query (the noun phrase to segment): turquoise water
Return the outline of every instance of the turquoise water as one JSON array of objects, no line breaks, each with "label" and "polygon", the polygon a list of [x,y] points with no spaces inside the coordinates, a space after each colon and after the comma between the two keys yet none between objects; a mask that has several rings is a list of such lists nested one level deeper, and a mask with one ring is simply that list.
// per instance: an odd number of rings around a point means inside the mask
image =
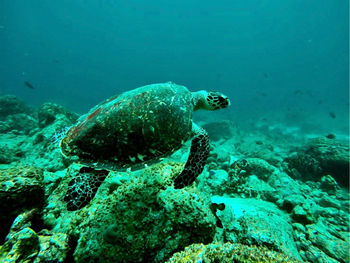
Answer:
[{"label": "turquoise water", "polygon": [[[349,262],[350,197],[349,184],[349,1],[301,0],[173,1],[69,0],[0,0],[0,262],[314,262]],[[183,87],[175,89],[170,82],[187,87],[191,91],[220,91],[230,99],[230,106],[216,111],[196,111],[191,122],[191,94]],[[148,96],[151,88],[143,88],[124,99],[123,95],[106,100],[113,96],[153,83],[166,83],[159,87],[170,87],[167,98]],[[208,93],[200,92],[194,101],[200,101],[198,108],[211,108],[205,103]]]},{"label": "turquoise water", "polygon": [[[349,52],[348,1],[222,1],[218,3],[210,1],[73,1],[50,2],[46,1],[4,1],[0,3],[0,21],[1,61],[0,94],[15,94],[29,103],[37,105],[47,101],[56,102],[82,114],[99,102],[112,95],[147,84],[170,81],[184,85],[194,91],[202,89],[220,90],[232,98],[232,107],[228,114],[235,118],[255,118],[277,111],[299,115],[303,118],[317,123],[338,127],[347,133],[343,124],[348,118],[349,97],[348,92]],[[25,80],[33,84],[35,91],[22,84]],[[337,118],[329,119],[329,112],[334,112]]]}]

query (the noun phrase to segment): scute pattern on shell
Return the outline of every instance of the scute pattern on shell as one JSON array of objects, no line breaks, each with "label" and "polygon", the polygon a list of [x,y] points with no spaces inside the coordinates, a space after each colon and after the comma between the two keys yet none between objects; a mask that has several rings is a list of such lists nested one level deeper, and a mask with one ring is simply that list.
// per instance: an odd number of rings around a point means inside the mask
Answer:
[{"label": "scute pattern on shell", "polygon": [[88,164],[96,164],[108,168],[123,168],[156,161],[160,158],[168,155],[180,148],[185,141],[190,138],[192,126],[192,95],[186,87],[170,83],[147,85],[111,98],[93,108],[89,113],[79,119],[78,123],[69,130],[61,142],[62,153],[67,156],[77,156],[80,162]]}]

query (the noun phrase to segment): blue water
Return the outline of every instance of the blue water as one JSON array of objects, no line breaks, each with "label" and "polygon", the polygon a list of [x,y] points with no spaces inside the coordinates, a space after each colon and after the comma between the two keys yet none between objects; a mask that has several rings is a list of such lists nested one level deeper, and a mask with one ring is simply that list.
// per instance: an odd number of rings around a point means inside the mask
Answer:
[{"label": "blue water", "polygon": [[[348,133],[349,83],[349,2],[345,0],[334,1],[326,0],[247,1],[243,0],[203,1],[184,0],[172,1],[118,1],[78,0],[74,1],[22,0],[1,0],[0,5],[0,95],[13,94],[30,104],[37,106],[48,101],[58,103],[81,114],[97,103],[112,95],[147,84],[168,81],[185,85],[191,90],[209,89],[222,91],[231,98],[232,105],[229,110],[216,113],[220,117],[243,121],[249,119],[255,122],[262,118],[274,119],[278,121],[312,124],[315,130],[319,127],[335,129],[343,133]],[[30,82],[35,89],[31,89],[24,85],[24,81]]]}]

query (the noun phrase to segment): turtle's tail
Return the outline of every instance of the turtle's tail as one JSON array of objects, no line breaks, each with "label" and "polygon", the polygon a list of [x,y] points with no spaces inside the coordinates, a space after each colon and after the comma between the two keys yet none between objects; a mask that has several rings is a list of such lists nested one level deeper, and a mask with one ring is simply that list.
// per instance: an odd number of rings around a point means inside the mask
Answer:
[{"label": "turtle's tail", "polygon": [[96,193],[98,188],[107,176],[109,171],[103,170],[96,170],[92,168],[86,167],[82,167],[77,175],[70,181],[68,185],[68,189],[64,198],[67,203],[67,211],[74,211],[80,209],[86,205],[92,200]]},{"label": "turtle's tail", "polygon": [[182,172],[175,178],[174,183],[174,188],[182,188],[189,185],[193,183],[197,177],[203,170],[210,151],[210,143],[208,133],[204,129],[197,126],[195,130],[195,135],[192,140],[190,152],[188,159]]}]

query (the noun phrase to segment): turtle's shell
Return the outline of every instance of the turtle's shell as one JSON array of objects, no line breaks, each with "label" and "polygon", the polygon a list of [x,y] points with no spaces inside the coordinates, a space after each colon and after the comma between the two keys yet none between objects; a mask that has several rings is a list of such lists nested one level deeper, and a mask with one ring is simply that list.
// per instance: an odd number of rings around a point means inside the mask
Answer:
[{"label": "turtle's shell", "polygon": [[94,108],[87,114],[81,117],[76,125],[69,129],[66,135],[61,141],[60,145],[62,153],[66,156],[75,156],[83,163],[100,165],[112,168],[123,168],[153,161],[170,154],[180,148],[185,141],[190,138],[192,126],[192,115],[193,109],[191,92],[185,87],[171,83],[163,83],[144,86],[110,98]]}]

